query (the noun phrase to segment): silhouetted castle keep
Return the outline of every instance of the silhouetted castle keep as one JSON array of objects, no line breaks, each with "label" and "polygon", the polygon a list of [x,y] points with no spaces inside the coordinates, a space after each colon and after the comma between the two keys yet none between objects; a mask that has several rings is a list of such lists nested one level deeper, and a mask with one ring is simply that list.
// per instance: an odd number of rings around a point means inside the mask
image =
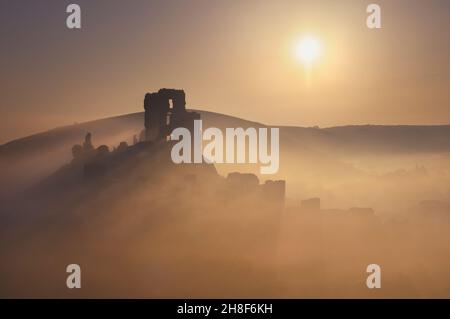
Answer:
[{"label": "silhouetted castle keep", "polygon": [[195,112],[186,112],[186,105],[185,94],[184,90],[162,88],[157,92],[146,94],[144,99],[145,119],[145,137],[147,141],[165,140],[175,128],[184,127],[192,131],[194,120],[200,119],[200,114]]}]

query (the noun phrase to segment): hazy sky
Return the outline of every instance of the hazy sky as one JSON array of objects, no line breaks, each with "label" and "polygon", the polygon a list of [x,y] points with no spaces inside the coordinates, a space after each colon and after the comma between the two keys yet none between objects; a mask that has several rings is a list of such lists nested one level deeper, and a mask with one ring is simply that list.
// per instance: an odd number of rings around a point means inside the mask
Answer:
[{"label": "hazy sky", "polygon": [[[0,0],[0,80],[0,143],[35,132],[67,124],[143,110],[144,93],[164,87],[182,88],[186,90],[188,107],[224,113],[270,124],[309,126],[327,126],[351,124],[450,124],[450,0],[413,1],[362,1],[208,0],[119,1],[115,0],[27,0]],[[294,43],[305,34],[312,34],[322,41],[323,53],[308,74],[293,54]],[[80,4],[82,11],[82,30],[67,30],[65,8],[70,3]],[[370,3],[380,4],[382,11],[382,30],[369,30],[366,25],[366,6]]]}]

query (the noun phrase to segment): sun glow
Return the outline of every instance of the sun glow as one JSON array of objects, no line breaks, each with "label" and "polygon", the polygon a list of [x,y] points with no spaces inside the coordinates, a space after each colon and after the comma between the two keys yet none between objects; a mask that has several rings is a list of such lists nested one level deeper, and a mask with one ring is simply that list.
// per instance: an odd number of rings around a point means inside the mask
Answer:
[{"label": "sun glow", "polygon": [[294,53],[296,58],[302,63],[306,66],[311,66],[320,56],[322,52],[322,45],[319,39],[313,36],[305,36],[297,41],[295,45],[295,49]]}]

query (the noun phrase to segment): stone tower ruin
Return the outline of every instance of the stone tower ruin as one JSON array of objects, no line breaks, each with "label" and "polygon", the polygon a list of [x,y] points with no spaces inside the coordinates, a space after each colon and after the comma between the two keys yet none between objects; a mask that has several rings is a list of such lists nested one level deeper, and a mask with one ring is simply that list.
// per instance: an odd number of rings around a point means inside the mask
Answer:
[{"label": "stone tower ruin", "polygon": [[185,94],[184,90],[163,88],[156,92],[146,94],[144,99],[145,119],[145,137],[147,141],[153,141],[166,140],[174,128],[184,127],[192,131],[195,119],[200,119],[200,114],[195,112],[187,112],[186,107]]}]

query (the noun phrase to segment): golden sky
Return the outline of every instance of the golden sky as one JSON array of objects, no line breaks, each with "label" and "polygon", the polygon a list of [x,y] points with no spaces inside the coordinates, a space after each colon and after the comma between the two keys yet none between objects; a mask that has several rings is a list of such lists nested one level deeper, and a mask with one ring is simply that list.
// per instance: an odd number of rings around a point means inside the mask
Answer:
[{"label": "golden sky", "polygon": [[[1,1],[0,8],[1,52],[0,143],[35,132],[67,124],[128,113],[142,111],[144,93],[164,87],[182,88],[186,90],[188,107],[223,113],[275,125],[326,126],[357,124],[450,124],[450,36],[450,2],[444,0],[416,1],[365,1],[351,0],[306,1],[218,0],[104,1],[30,1]],[[320,40],[323,51],[309,71],[295,57],[294,48],[299,39],[309,34]],[[79,3],[82,11],[82,30],[68,30],[65,24],[65,8],[70,3]],[[382,29],[369,30],[366,25],[366,6],[374,2],[381,6]]]}]

